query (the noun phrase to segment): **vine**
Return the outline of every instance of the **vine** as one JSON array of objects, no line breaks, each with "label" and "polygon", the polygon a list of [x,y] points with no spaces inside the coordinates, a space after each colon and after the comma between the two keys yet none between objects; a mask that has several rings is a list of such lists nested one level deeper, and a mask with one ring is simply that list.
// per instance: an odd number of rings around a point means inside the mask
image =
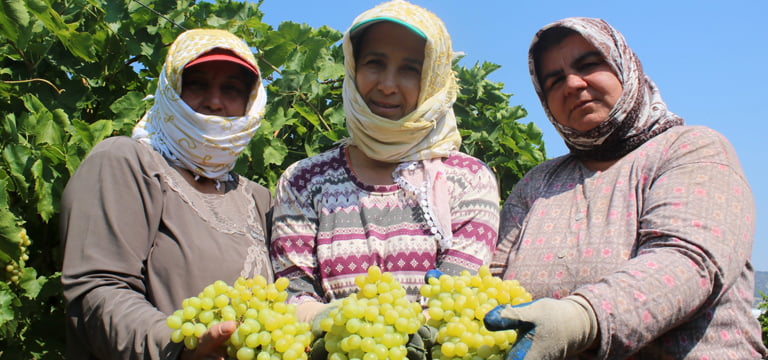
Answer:
[{"label": "vine", "polygon": [[[129,135],[135,123],[151,104],[144,97],[153,93],[168,46],[184,28],[214,27],[228,30],[246,39],[253,48],[264,76],[269,99],[264,121],[234,170],[272,189],[281,173],[289,164],[328,149],[346,135],[340,88],[344,73],[339,31],[324,26],[317,28],[286,21],[275,28],[263,22],[258,3],[226,0],[206,1],[184,0],[6,0],[0,13],[0,207],[0,262],[6,275],[0,276],[0,359],[64,359],[65,312],[60,280],[62,243],[58,233],[59,201],[64,185],[93,146],[108,136]],[[511,94],[504,93],[502,84],[487,79],[499,66],[488,62],[465,67],[458,61],[454,66],[462,90],[454,108],[464,140],[462,150],[484,160],[496,171],[503,197],[527,170],[545,159],[541,132],[533,124],[518,122],[527,114],[521,106],[510,106]],[[48,84],[44,87],[33,86],[36,82]]]}]

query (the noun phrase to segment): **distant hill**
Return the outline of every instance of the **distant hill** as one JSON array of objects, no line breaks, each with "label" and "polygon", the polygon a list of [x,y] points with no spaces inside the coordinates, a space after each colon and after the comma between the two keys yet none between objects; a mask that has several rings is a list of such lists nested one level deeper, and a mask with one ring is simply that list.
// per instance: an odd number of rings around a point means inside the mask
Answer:
[{"label": "distant hill", "polygon": [[768,295],[768,271],[755,271],[755,290],[754,294],[755,298],[755,305],[761,301],[762,297],[760,295],[760,291],[764,294]]}]

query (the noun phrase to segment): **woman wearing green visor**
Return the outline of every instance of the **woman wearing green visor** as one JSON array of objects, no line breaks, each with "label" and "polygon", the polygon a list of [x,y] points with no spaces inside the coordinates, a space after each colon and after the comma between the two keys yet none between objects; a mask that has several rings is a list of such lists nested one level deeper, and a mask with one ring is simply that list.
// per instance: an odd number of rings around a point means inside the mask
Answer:
[{"label": "woman wearing green visor", "polygon": [[346,74],[343,86],[343,100],[349,137],[334,149],[295,163],[285,171],[277,186],[271,253],[276,276],[290,278],[289,302],[296,304],[299,318],[307,322],[328,307],[328,303],[358,291],[354,279],[373,265],[390,274],[406,289],[408,301],[419,301],[419,289],[428,270],[437,269],[448,274],[458,274],[465,269],[475,274],[480,266],[488,263],[495,244],[498,231],[499,192],[494,174],[483,162],[459,151],[461,140],[452,107],[457,96],[458,86],[451,67],[454,56],[450,38],[441,20],[429,11],[404,1],[395,0],[381,4],[359,15],[343,37]]}]

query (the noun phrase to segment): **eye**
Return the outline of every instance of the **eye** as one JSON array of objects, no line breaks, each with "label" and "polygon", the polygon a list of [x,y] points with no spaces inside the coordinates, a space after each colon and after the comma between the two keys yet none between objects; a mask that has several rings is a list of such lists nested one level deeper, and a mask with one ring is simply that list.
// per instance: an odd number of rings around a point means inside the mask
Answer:
[{"label": "eye", "polygon": [[192,92],[196,92],[203,91],[207,88],[207,82],[193,78],[188,79],[182,79],[182,91]]},{"label": "eye", "polygon": [[414,65],[405,65],[404,67],[403,65],[403,70],[407,72],[412,73],[419,75],[421,75],[421,71],[422,71],[421,67]]},{"label": "eye", "polygon": [[580,63],[576,64],[575,69],[580,72],[584,73],[592,71],[602,66],[607,64],[606,60],[601,56],[597,54],[593,54],[590,56],[586,56]]},{"label": "eye", "polygon": [[548,77],[545,81],[543,85],[544,89],[543,89],[545,93],[547,93],[557,86],[563,83],[565,76],[561,75],[557,75]]},{"label": "eye", "polygon": [[380,68],[384,66],[384,62],[382,59],[378,58],[368,58],[362,60],[361,65],[366,67],[369,68]]},{"label": "eye", "polygon": [[249,90],[246,85],[239,81],[235,80],[232,80],[222,84],[221,91],[226,95],[231,96],[244,97],[248,95]]},{"label": "eye", "polygon": [[591,70],[605,63],[604,61],[588,61],[590,62],[585,62],[579,65],[578,68],[579,71],[584,72]]}]

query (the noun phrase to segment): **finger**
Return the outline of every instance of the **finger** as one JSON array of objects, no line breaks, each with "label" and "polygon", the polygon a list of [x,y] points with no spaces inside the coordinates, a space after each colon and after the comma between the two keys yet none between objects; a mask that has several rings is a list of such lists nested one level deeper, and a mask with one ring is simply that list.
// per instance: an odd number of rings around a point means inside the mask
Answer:
[{"label": "finger", "polygon": [[[519,339],[508,353],[505,360],[523,360],[526,356],[530,350],[534,340],[535,332],[535,327],[529,331],[522,331],[518,333]],[[520,335],[524,335],[521,338]]]},{"label": "finger", "polygon": [[213,353],[219,351],[222,346],[235,330],[237,326],[234,321],[224,321],[213,326],[202,336],[197,349],[198,353],[205,354]]},{"label": "finger", "polygon": [[435,269],[431,269],[433,270],[429,270],[425,275],[425,281],[427,282],[432,278],[439,279],[440,276],[443,275],[443,272],[439,270]]},{"label": "finger", "polygon": [[485,326],[488,330],[495,331],[505,330],[512,329],[516,322],[502,315],[502,314],[508,307],[506,304],[497,306],[486,314],[483,321]]},{"label": "finger", "polygon": [[534,324],[532,322],[520,320],[509,316],[509,313],[513,306],[505,305],[499,305],[486,314],[483,321],[486,328],[491,331],[497,331],[514,329],[523,331],[527,331],[533,328]]}]

